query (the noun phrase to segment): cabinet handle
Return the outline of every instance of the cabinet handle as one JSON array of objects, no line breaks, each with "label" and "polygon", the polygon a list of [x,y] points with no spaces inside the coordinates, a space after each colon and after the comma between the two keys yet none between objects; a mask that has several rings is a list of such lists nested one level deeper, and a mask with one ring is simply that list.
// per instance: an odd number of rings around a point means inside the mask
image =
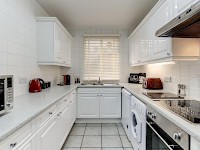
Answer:
[{"label": "cabinet handle", "polygon": [[50,112],[49,111],[49,115],[52,115],[54,113]]},{"label": "cabinet handle", "polygon": [[63,113],[61,112],[60,112],[56,115],[59,116]]},{"label": "cabinet handle", "polygon": [[64,101],[68,101],[66,98]]},{"label": "cabinet handle", "polygon": [[167,52],[167,55],[170,56],[170,54],[171,53]]},{"label": "cabinet handle", "polygon": [[9,146],[14,148],[17,144],[17,142],[10,144],[11,145]]},{"label": "cabinet handle", "polygon": [[98,94],[97,96],[99,96]]}]

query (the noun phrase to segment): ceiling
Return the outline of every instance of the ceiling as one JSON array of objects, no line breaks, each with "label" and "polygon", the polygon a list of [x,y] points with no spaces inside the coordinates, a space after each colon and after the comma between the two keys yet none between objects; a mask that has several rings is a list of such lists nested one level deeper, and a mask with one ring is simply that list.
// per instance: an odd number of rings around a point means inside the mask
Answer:
[{"label": "ceiling", "polygon": [[131,29],[135,28],[155,4],[158,0],[37,0],[40,5],[47,11],[50,16],[54,16],[58,18],[62,23],[63,24],[68,27],[110,27],[127,28],[131,28]]}]

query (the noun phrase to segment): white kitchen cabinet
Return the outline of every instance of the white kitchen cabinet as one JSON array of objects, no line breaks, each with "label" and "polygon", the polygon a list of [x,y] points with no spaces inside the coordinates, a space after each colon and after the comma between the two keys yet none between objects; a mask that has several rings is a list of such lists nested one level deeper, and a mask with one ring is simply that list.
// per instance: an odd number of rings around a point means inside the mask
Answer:
[{"label": "white kitchen cabinet", "polygon": [[97,94],[94,94],[90,93],[88,94],[78,94],[78,118],[99,118],[99,98]]},{"label": "white kitchen cabinet", "polygon": [[174,18],[190,7],[194,4],[200,0],[173,0],[173,7],[174,5],[173,10],[173,16]]},{"label": "white kitchen cabinet", "polygon": [[99,102],[100,100],[100,118],[121,118],[121,94],[101,94],[100,97]]},{"label": "white kitchen cabinet", "polygon": [[174,10],[173,5],[174,7],[174,1],[172,0],[160,0],[156,6],[149,13],[133,32],[130,36],[129,39],[129,63],[132,67],[133,66],[143,65],[151,63],[163,62],[177,60],[185,61],[198,60],[199,58],[199,51],[200,47],[199,43],[199,39],[190,38],[190,39],[185,38],[183,39],[166,37],[168,38],[162,37],[156,37],[155,32],[173,19],[174,15]]},{"label": "white kitchen cabinet", "polygon": [[69,67],[71,66],[71,43],[72,37],[69,33],[59,21],[57,18],[53,17],[37,17],[38,25],[38,64],[41,65],[55,65]]},{"label": "white kitchen cabinet", "polygon": [[166,24],[166,23],[170,21],[172,17],[171,6],[171,0],[166,0],[161,6],[153,15],[149,20],[149,24],[150,28],[149,27],[150,33],[150,37],[152,44],[152,45],[150,50],[151,60],[160,59],[164,58],[169,57],[172,55],[171,42],[172,39],[170,38],[156,37],[155,32],[156,34],[156,31]]},{"label": "white kitchen cabinet", "polygon": [[121,118],[121,88],[79,88],[78,91],[78,118]]},{"label": "white kitchen cabinet", "polygon": [[36,148],[36,139],[34,134],[33,136],[26,141],[26,142],[21,145],[17,146],[19,147],[13,148],[13,150],[35,150]]},{"label": "white kitchen cabinet", "polygon": [[193,150],[199,150],[200,148],[200,141],[199,141],[191,136],[190,141],[190,149]]}]

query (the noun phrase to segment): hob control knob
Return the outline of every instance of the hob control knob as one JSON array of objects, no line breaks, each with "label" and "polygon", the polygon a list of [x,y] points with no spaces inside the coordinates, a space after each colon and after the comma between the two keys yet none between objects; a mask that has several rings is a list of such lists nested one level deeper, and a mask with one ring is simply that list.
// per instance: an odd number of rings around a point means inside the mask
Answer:
[{"label": "hob control knob", "polygon": [[180,140],[181,138],[181,133],[174,133],[173,138],[176,140]]},{"label": "hob control knob", "polygon": [[10,103],[5,104],[8,106],[6,107],[11,107],[13,105]]},{"label": "hob control knob", "polygon": [[152,119],[156,119],[156,114],[152,114]]},{"label": "hob control knob", "polygon": [[150,111],[147,112],[148,115],[152,115],[152,112]]}]

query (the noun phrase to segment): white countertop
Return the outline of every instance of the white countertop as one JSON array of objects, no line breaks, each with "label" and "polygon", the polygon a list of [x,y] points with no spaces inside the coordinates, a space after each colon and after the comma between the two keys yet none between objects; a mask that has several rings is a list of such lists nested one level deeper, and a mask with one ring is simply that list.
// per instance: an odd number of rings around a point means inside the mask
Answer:
[{"label": "white countertop", "polygon": [[56,86],[46,89],[39,93],[30,93],[25,95],[19,96],[14,99],[14,109],[13,109],[9,112],[8,113],[1,116],[0,117],[0,141],[4,140],[7,137],[13,133],[18,129],[33,119],[38,115],[44,111],[53,104],[68,93],[77,88],[77,85],[71,85],[67,86]]},{"label": "white countertop", "polygon": [[[126,83],[128,84],[119,84],[123,86],[127,89],[127,90],[137,97],[146,104],[153,108],[154,109],[169,120],[171,121],[182,129],[190,135],[200,141],[200,124],[191,123],[180,117],[176,115],[170,111],[157,104],[151,100],[151,99],[141,93],[149,91],[154,92],[158,91],[156,90],[149,90],[143,89],[141,85],[137,84],[130,84]],[[163,90],[158,90],[161,91],[165,91]]]},{"label": "white countertop", "polygon": [[[30,93],[25,95],[19,96],[14,99],[14,109],[13,109],[8,113],[0,117],[0,141],[4,140],[6,138],[13,133],[18,129],[33,119],[38,115],[49,107],[56,102],[62,97],[65,95],[80,86],[78,85],[71,85],[69,86],[55,86],[48,89],[46,89],[39,93]],[[124,87],[134,95],[137,97],[146,104],[150,106],[156,110],[165,117],[181,128],[193,137],[200,141],[200,124],[197,124],[191,123],[179,117],[178,116],[155,103],[149,98],[142,94],[142,92],[151,91],[153,90],[146,90],[142,88],[140,84],[136,84],[120,83],[120,87]],[[153,92],[157,92],[154,89]],[[165,91],[163,90],[158,90],[161,91]]]}]

